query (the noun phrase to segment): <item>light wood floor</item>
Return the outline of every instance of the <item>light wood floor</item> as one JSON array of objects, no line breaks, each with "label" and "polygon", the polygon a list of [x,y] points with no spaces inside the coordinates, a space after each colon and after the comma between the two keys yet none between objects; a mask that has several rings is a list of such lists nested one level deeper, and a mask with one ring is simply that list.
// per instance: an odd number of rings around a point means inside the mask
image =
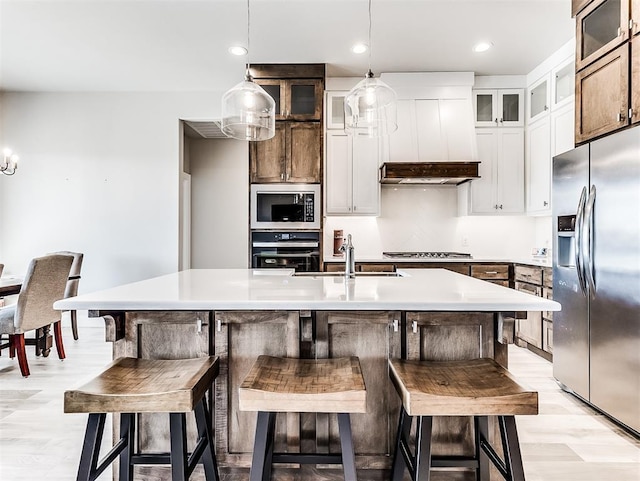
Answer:
[{"label": "light wood floor", "polygon": [[[62,405],[63,391],[81,384],[95,375],[111,360],[111,344],[104,343],[104,323],[95,319],[80,319],[80,341],[73,341],[68,323],[63,326],[67,359],[63,362],[59,361],[54,348],[48,358],[36,358],[30,346],[29,359],[32,375],[26,379],[21,377],[16,361],[10,360],[6,349],[0,357],[0,480],[33,481],[43,479],[50,481],[68,481],[75,478],[87,415],[63,413]],[[522,416],[517,419],[527,481],[640,481],[640,441],[626,433],[611,422],[570,395],[561,391],[553,380],[551,364],[523,349],[511,345],[510,356],[510,370],[522,381],[539,390],[540,416]],[[105,480],[112,478],[107,471],[98,479]]]}]

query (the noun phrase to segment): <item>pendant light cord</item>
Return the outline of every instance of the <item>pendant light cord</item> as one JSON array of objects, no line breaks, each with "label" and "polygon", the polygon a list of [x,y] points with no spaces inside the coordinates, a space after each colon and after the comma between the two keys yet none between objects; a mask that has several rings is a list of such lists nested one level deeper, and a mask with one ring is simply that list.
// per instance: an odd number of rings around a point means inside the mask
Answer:
[{"label": "pendant light cord", "polygon": [[368,18],[369,22],[368,29],[368,41],[369,45],[368,66],[368,71],[370,74],[371,70],[371,52],[372,48],[371,41],[372,17],[371,12],[371,0],[368,0]]},{"label": "pendant light cord", "polygon": [[250,0],[247,0],[247,59],[246,76],[248,81],[251,77],[250,72],[250,62],[249,60],[251,52],[250,47]]}]

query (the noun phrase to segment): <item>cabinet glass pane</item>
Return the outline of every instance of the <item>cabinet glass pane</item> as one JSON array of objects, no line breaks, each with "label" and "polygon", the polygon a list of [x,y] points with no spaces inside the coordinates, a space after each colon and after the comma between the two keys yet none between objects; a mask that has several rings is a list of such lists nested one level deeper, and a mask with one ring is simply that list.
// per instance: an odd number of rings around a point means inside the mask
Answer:
[{"label": "cabinet glass pane", "polygon": [[582,58],[584,59],[617,37],[620,26],[620,18],[621,0],[607,0],[587,16],[584,19],[582,23]]},{"label": "cabinet glass pane", "polygon": [[493,94],[477,94],[476,99],[476,109],[477,121],[492,121],[494,120],[492,108]]},{"label": "cabinet glass pane", "polygon": [[573,74],[574,64],[569,64],[556,73],[555,82],[555,94],[554,103],[556,104],[573,95],[574,89],[574,83]]},{"label": "cabinet glass pane", "polygon": [[261,85],[262,88],[274,99],[275,103],[275,111],[278,115],[281,111],[280,87],[280,85]]},{"label": "cabinet glass pane", "polygon": [[331,103],[330,108],[331,116],[330,123],[333,125],[344,125],[344,96],[332,96],[331,99]]},{"label": "cabinet glass pane", "polygon": [[291,85],[291,114],[306,114],[313,115],[315,112],[316,101],[315,96],[315,85]]},{"label": "cabinet glass pane", "polygon": [[502,97],[502,120],[505,122],[516,122],[520,120],[519,103],[519,96],[516,92],[516,94],[504,94]]},{"label": "cabinet glass pane", "polygon": [[531,108],[530,117],[532,118],[548,109],[546,104],[547,98],[547,83],[548,82],[544,81],[537,86],[531,90]]}]

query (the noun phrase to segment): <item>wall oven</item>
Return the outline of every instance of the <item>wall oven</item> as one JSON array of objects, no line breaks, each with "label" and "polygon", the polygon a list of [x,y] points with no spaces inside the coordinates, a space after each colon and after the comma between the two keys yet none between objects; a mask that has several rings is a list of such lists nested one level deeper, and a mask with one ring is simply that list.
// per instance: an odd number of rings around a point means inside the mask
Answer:
[{"label": "wall oven", "polygon": [[253,268],[292,268],[297,271],[310,272],[318,272],[320,267],[320,232],[269,232],[252,232],[251,236],[252,246],[252,258],[251,263]]},{"label": "wall oven", "polygon": [[320,184],[251,184],[250,220],[251,229],[305,229],[320,230]]}]

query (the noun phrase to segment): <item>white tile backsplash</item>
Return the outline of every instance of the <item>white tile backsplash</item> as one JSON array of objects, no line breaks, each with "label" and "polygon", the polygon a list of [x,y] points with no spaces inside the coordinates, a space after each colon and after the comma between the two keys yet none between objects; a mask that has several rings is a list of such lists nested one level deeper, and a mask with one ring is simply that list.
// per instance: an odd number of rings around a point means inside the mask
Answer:
[{"label": "white tile backsplash", "polygon": [[448,251],[469,252],[476,258],[530,258],[532,247],[549,247],[551,236],[551,223],[549,217],[505,216],[457,216],[457,188],[450,186],[382,186],[381,191],[381,216],[329,216],[325,218],[324,231],[325,250],[333,246],[333,229],[342,229],[345,236],[351,233],[358,258],[379,257],[382,251]]}]

